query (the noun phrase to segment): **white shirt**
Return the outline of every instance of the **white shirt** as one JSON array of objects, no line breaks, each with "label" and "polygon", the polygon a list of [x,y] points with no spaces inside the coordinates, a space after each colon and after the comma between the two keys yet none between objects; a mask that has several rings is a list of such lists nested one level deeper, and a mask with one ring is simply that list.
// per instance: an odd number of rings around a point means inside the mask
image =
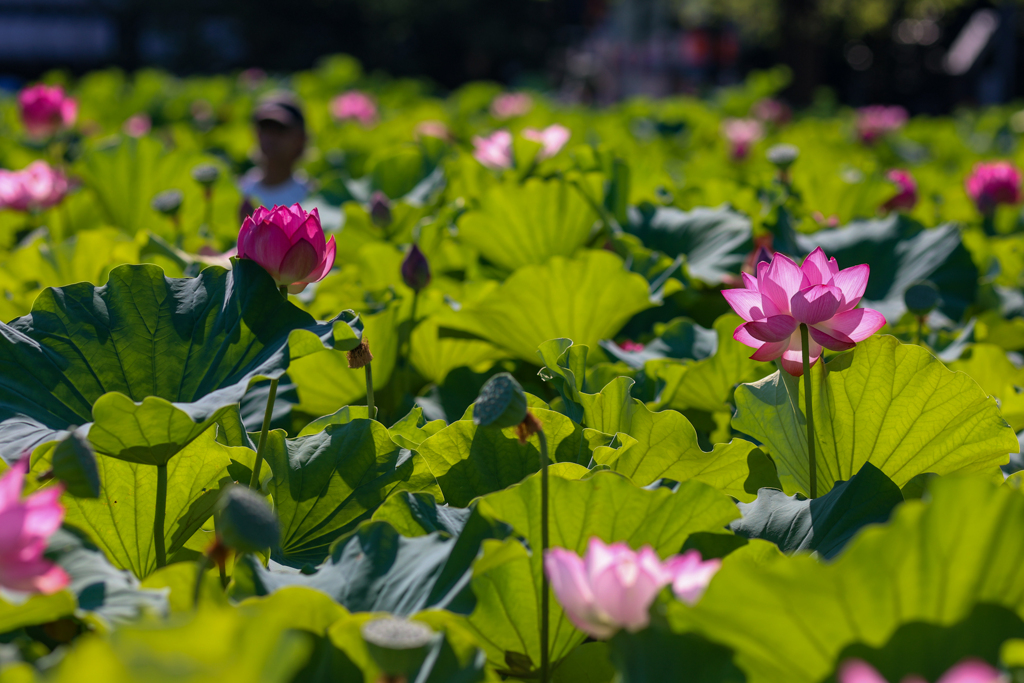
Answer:
[{"label": "white shirt", "polygon": [[256,167],[246,173],[239,181],[239,187],[242,193],[257,200],[267,207],[277,206],[290,206],[296,203],[300,203],[308,197],[310,190],[309,185],[294,175],[284,182],[276,185],[264,185],[262,181],[262,170]]}]

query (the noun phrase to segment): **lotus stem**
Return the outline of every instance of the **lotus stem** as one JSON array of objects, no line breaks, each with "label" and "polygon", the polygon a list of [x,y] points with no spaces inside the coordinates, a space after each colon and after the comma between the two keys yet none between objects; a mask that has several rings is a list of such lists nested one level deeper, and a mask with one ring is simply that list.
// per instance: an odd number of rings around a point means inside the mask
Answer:
[{"label": "lotus stem", "polygon": [[917,319],[916,344],[920,345],[922,344],[924,333],[923,331],[925,319],[924,316],[918,316]]},{"label": "lotus stem", "polygon": [[806,324],[801,323],[800,327],[802,346],[802,357],[805,393],[805,404],[807,439],[809,478],[809,499],[817,498],[816,471],[815,444],[812,399],[811,367],[809,357],[809,331]]},{"label": "lotus stem", "polygon": [[374,392],[372,374],[372,363],[368,363],[364,366],[365,374],[365,378],[367,397],[366,395],[368,414],[368,419],[375,419],[376,411],[375,412]]},{"label": "lotus stem", "polygon": [[153,529],[156,559],[156,565],[158,569],[167,565],[164,533],[168,480],[167,464],[157,465],[157,481],[156,504]]},{"label": "lotus stem", "polygon": [[267,402],[255,459],[249,486],[253,489],[259,489],[259,476],[262,464],[271,421],[272,419],[278,384],[278,379],[271,379]]},{"label": "lotus stem", "polygon": [[210,559],[207,554],[203,554],[197,561],[196,566],[196,577],[193,595],[193,609],[198,609],[200,600],[204,575],[210,563]]},{"label": "lotus stem", "polygon": [[208,233],[212,233],[213,207],[213,187],[206,187],[204,190],[204,201],[205,205],[204,210],[204,222]]},{"label": "lotus stem", "polygon": [[541,664],[540,679],[541,683],[549,683],[549,581],[546,573],[543,569],[543,559],[549,547],[548,504],[549,491],[548,470],[548,443],[544,432],[541,428],[537,433],[540,446],[541,494],[541,561],[542,565],[541,578],[541,623],[540,628],[541,650]]},{"label": "lotus stem", "polygon": [[278,288],[285,301],[289,300],[288,299],[288,286],[286,285],[282,285]]}]

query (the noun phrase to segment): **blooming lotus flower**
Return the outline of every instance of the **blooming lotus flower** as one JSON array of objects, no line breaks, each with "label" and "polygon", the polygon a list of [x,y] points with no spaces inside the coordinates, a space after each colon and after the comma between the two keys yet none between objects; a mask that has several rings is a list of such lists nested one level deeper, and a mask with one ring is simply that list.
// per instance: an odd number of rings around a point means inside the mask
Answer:
[{"label": "blooming lotus flower", "polygon": [[[936,683],[998,683],[1008,680],[996,670],[984,662],[976,659],[967,659],[949,669]],[[840,667],[837,678],[838,683],[888,683],[870,664],[860,660],[848,660]],[[926,683],[923,678],[916,676],[906,676],[901,683]]]},{"label": "blooming lotus flower", "polygon": [[51,486],[21,500],[24,479],[29,467],[29,457],[23,457],[0,478],[0,586],[15,591],[51,594],[64,588],[71,581],[64,570],[43,557],[48,539],[61,525],[65,510],[57,501],[64,489],[62,485]]},{"label": "blooming lotus flower", "polygon": [[632,353],[644,351],[646,347],[645,344],[628,339],[619,344],[619,346],[623,351]]},{"label": "blooming lotus flower", "polygon": [[1021,173],[1012,163],[1004,161],[980,162],[976,164],[965,182],[967,192],[981,213],[988,214],[995,210],[996,206],[1000,204],[1018,204],[1021,200],[1021,186],[1022,178]]},{"label": "blooming lotus flower", "polygon": [[152,121],[150,116],[145,113],[137,113],[126,119],[122,127],[123,132],[130,137],[139,138],[144,136],[149,133],[152,127]]},{"label": "blooming lotus flower", "polygon": [[66,94],[61,86],[49,86],[40,84],[26,88],[20,92],[18,97],[23,123],[30,136],[38,138],[50,137],[59,130],[72,127],[77,117],[77,102]]},{"label": "blooming lotus flower", "polygon": [[506,119],[524,115],[532,109],[533,101],[531,97],[525,93],[506,93],[496,97],[493,101],[491,107],[492,115],[499,119]]},{"label": "blooming lotus flower", "polygon": [[335,119],[341,121],[355,119],[365,126],[368,126],[375,122],[378,112],[376,104],[370,96],[360,91],[352,90],[337,96],[330,102],[330,110]]},{"label": "blooming lotus flower", "polygon": [[900,106],[873,105],[859,109],[857,114],[856,129],[859,139],[866,144],[872,144],[884,135],[902,127],[908,119],[908,112]]},{"label": "blooming lotus flower", "polygon": [[762,138],[764,134],[763,126],[759,121],[752,119],[739,119],[731,118],[723,121],[722,126],[722,133],[730,145],[730,155],[733,160],[741,160],[746,158],[753,144]]},{"label": "blooming lotus flower", "polygon": [[800,324],[807,324],[809,331],[809,361],[813,367],[822,353],[822,347],[837,351],[849,350],[879,330],[886,322],[882,314],[871,309],[856,308],[864,293],[868,281],[870,266],[863,264],[840,270],[834,257],[829,260],[819,246],[806,258],[800,267],[784,254],[776,253],[770,263],[758,263],[756,277],[742,272],[745,288],[724,290],[723,294],[733,310],[746,321],[735,330],[733,339],[758,350],[750,357],[758,362],[780,359],[784,370],[794,376],[803,375]]},{"label": "blooming lotus flower", "polygon": [[544,566],[556,597],[571,621],[581,630],[596,638],[609,638],[623,628],[635,633],[649,624],[649,607],[665,585],[678,583],[680,598],[690,602],[698,599],[718,567],[718,560],[701,563],[699,552],[694,551],[662,563],[653,549],[648,546],[636,552],[623,542],[607,545],[596,537],[590,539],[585,558],[564,548],[552,548],[544,557]]},{"label": "blooming lotus flower", "polygon": [[887,172],[887,178],[896,185],[898,189],[898,193],[887,201],[882,208],[887,211],[900,210],[904,210],[908,211],[913,209],[917,201],[917,185],[913,177],[908,170],[894,169]]},{"label": "blooming lotus flower", "polygon": [[541,130],[530,128],[525,129],[522,134],[524,138],[541,144],[542,148],[537,156],[540,161],[554,156],[561,150],[571,137],[571,131],[567,128],[559,124],[554,124]]},{"label": "blooming lotus flower", "polygon": [[246,217],[240,230],[238,240],[238,257],[256,261],[271,275],[278,286],[288,286],[288,292],[294,294],[303,291],[308,284],[322,280],[334,265],[336,247],[334,237],[326,242],[317,208],[307,214],[297,203],[289,207],[274,206],[270,211],[263,207],[257,208],[251,217]]},{"label": "blooming lotus flower", "polygon": [[51,167],[44,161],[39,160],[19,171],[8,171],[0,170],[0,207],[21,211],[45,210],[59,203],[68,192],[68,182],[63,173]]},{"label": "blooming lotus flower", "polygon": [[496,170],[512,168],[513,163],[512,136],[507,130],[499,130],[486,137],[482,136],[475,136],[472,140],[474,147],[473,156],[483,165]]}]

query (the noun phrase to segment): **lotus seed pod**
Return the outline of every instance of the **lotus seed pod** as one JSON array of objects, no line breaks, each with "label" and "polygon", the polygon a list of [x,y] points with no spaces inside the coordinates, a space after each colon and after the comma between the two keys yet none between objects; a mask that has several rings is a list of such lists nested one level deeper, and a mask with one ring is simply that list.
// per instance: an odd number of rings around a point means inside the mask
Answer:
[{"label": "lotus seed pod", "polygon": [[376,664],[387,676],[401,676],[410,677],[417,672],[425,660],[435,636],[434,631],[424,623],[389,617],[367,621],[360,629],[369,653]]},{"label": "lotus seed pod", "polygon": [[527,415],[527,403],[526,396],[521,386],[510,373],[504,372],[491,377],[482,388],[473,409],[473,421],[477,426],[484,427],[506,428],[515,426],[523,422]]},{"label": "lotus seed pod", "polygon": [[212,164],[200,164],[191,169],[191,175],[194,180],[205,187],[209,187],[216,183],[220,176],[220,171],[218,167]]},{"label": "lotus seed pod", "polygon": [[98,498],[100,493],[100,481],[95,454],[89,440],[76,431],[72,431],[69,435],[59,442],[52,454],[52,476],[62,482],[70,495],[80,498]]},{"label": "lotus seed pod", "polygon": [[152,208],[167,216],[173,216],[177,214],[181,207],[183,198],[183,194],[180,190],[174,189],[170,189],[159,193],[153,197],[151,204]]},{"label": "lotus seed pod", "polygon": [[768,160],[777,167],[782,170],[786,170],[795,162],[799,155],[799,148],[793,145],[784,143],[775,145],[768,149],[766,155]]},{"label": "lotus seed pod", "polygon": [[357,369],[362,368],[369,364],[373,360],[373,356],[370,350],[367,337],[363,336],[360,342],[359,346],[347,352],[347,360],[349,369]]},{"label": "lotus seed pod", "polygon": [[382,191],[375,191],[372,195],[370,201],[370,215],[373,223],[377,226],[383,228],[391,224],[392,218],[389,199]]},{"label": "lotus seed pod", "polygon": [[933,283],[929,281],[920,281],[911,285],[905,292],[904,298],[906,306],[910,312],[919,317],[928,315],[933,310],[941,303],[941,297],[937,286]]},{"label": "lotus seed pod", "polygon": [[247,487],[239,485],[232,485],[223,492],[218,502],[219,517],[218,522],[218,532],[224,545],[239,553],[257,552],[278,545],[280,538],[280,529],[278,519],[265,499]]}]

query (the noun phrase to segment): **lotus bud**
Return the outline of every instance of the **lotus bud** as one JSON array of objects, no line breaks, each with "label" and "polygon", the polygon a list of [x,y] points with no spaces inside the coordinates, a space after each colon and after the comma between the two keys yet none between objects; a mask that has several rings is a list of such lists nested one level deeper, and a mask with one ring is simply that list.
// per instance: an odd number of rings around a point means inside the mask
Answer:
[{"label": "lotus bud", "polygon": [[382,191],[375,191],[372,195],[370,201],[370,214],[372,221],[377,227],[384,228],[390,225],[392,221],[392,216],[388,197]]},{"label": "lotus bud", "polygon": [[424,663],[436,635],[430,627],[423,623],[397,618],[386,617],[365,622],[361,628],[361,633],[371,657],[386,676],[398,679],[412,677]]},{"label": "lotus bud", "polygon": [[280,528],[278,519],[265,499],[247,487],[239,485],[234,485],[227,488],[221,495],[217,506],[219,511],[218,532],[221,544],[239,553],[252,553],[276,546],[280,541]]},{"label": "lotus bud", "polygon": [[417,244],[413,244],[407,251],[401,266],[401,273],[403,281],[406,285],[417,293],[426,287],[431,282],[431,273],[428,261],[423,253],[419,248]]},{"label": "lotus bud", "polygon": [[480,427],[506,428],[516,426],[525,421],[528,415],[526,395],[521,386],[511,374],[504,372],[491,377],[482,388],[473,409],[473,422]]},{"label": "lotus bud", "polygon": [[159,193],[151,199],[151,207],[166,216],[173,217],[177,215],[181,207],[183,199],[183,194],[180,190],[174,189],[170,189]]},{"label": "lotus bud", "polygon": [[71,431],[69,435],[59,442],[52,454],[52,476],[63,483],[67,492],[78,498],[98,498],[100,493],[100,481],[95,454],[89,440],[76,431]]},{"label": "lotus bud", "polygon": [[18,98],[23,122],[29,135],[35,138],[45,138],[53,135],[59,131],[73,126],[77,117],[77,102],[65,93],[61,86],[50,86],[40,84],[23,89]]},{"label": "lotus bud", "polygon": [[767,159],[781,171],[787,170],[797,159],[799,155],[799,148],[794,145],[784,143],[775,145],[768,149],[766,155]]},{"label": "lotus bud", "polygon": [[941,303],[941,297],[937,286],[931,282],[926,280],[913,283],[905,292],[904,297],[905,303],[909,311],[916,316],[921,317],[927,316],[932,311]]},{"label": "lotus bud", "polygon": [[211,187],[216,183],[220,176],[220,169],[216,166],[212,164],[201,164],[192,168],[191,175],[194,180],[205,188]]}]

